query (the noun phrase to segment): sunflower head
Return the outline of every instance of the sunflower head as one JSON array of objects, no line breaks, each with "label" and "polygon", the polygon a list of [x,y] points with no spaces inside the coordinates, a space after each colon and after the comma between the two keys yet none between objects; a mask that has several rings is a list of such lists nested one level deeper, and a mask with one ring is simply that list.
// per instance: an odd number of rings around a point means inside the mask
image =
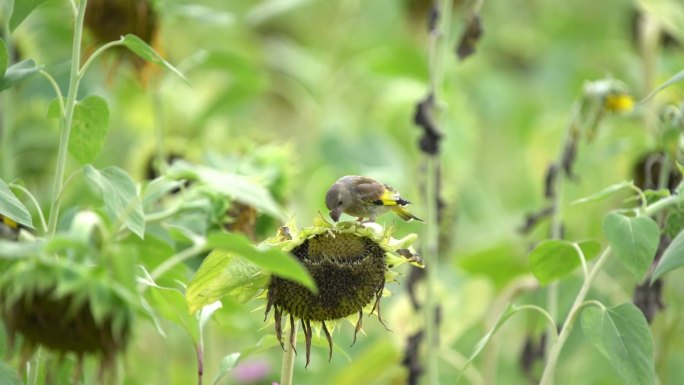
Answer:
[{"label": "sunflower head", "polygon": [[7,330],[10,349],[14,346],[17,334],[22,335],[23,351],[31,352],[38,346],[43,346],[61,354],[74,353],[80,362],[87,353],[100,356],[100,370],[102,374],[114,368],[116,355],[126,347],[130,334],[133,316],[133,311],[126,290],[118,286],[108,278],[104,272],[97,269],[64,261],[45,260],[36,258],[15,262],[0,275],[0,314]]},{"label": "sunflower head", "polygon": [[293,226],[287,226],[280,229],[278,236],[269,242],[291,253],[308,269],[318,289],[316,295],[299,284],[277,276],[272,276],[267,291],[266,317],[273,308],[276,334],[282,347],[282,315],[289,315],[290,326],[294,331],[295,319],[299,319],[305,336],[307,365],[309,361],[312,332],[311,322],[319,323],[328,341],[330,357],[332,353],[332,339],[326,323],[358,314],[354,338],[361,328],[364,309],[370,309],[369,314],[376,313],[380,322],[384,325],[380,313],[380,303],[386,282],[393,281],[397,275],[389,269],[407,261],[422,268],[424,263],[409,246],[417,237],[412,234],[400,240],[392,238],[392,228],[386,229],[374,223],[364,225],[354,222],[343,222],[332,225],[319,215],[313,226],[298,230]]}]

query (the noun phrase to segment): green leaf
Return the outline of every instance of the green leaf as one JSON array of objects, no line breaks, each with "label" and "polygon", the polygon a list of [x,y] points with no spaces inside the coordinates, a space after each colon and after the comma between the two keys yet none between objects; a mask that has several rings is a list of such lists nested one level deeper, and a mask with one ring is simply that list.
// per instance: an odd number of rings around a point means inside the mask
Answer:
[{"label": "green leaf", "polygon": [[581,198],[571,203],[572,205],[579,204],[601,200],[623,189],[628,187],[633,186],[633,182],[629,181],[622,181],[622,182],[609,186],[602,190],[598,192],[587,197]]},{"label": "green leaf", "polygon": [[41,241],[19,242],[0,239],[0,258],[8,258],[6,259],[29,257],[36,256],[41,250],[43,246],[43,242]]},{"label": "green leaf", "polygon": [[[545,285],[563,277],[569,274],[581,265],[580,257],[572,242],[561,240],[547,240],[538,244],[533,251],[529,254],[528,259],[532,272],[541,284]],[[587,261],[595,257],[600,251],[601,247],[600,243],[593,241],[583,241],[578,243]]]},{"label": "green leaf", "polygon": [[651,282],[653,282],[659,278],[664,274],[680,267],[684,265],[684,230],[676,236],[665,250],[652,275]]},{"label": "green leaf", "polygon": [[9,56],[8,49],[6,45],[6,44],[2,38],[0,38],[0,79],[2,79],[3,78],[9,64]]},{"label": "green leaf", "polygon": [[97,156],[103,147],[107,132],[109,117],[109,110],[106,102],[102,97],[91,95],[78,102],[75,106],[72,127],[69,140],[69,153],[82,164],[86,164],[92,162]]},{"label": "green leaf", "polygon": [[32,11],[47,0],[14,0],[14,9],[11,16],[9,21],[10,31],[14,31]]},{"label": "green leaf", "polygon": [[582,329],[588,339],[611,364],[622,380],[624,385],[653,385],[655,380],[653,339],[647,322],[643,314],[637,307],[630,303],[626,303],[618,306],[606,309],[595,307],[586,308],[582,315]]},{"label": "green leaf", "polygon": [[0,80],[0,92],[5,90],[17,83],[33,75],[39,71],[41,67],[36,66],[35,61],[28,59],[23,61],[16,63],[8,68]]},{"label": "green leaf", "polygon": [[150,286],[149,291],[152,297],[151,302],[155,305],[154,308],[162,317],[182,327],[190,336],[196,345],[199,340],[199,323],[197,317],[190,315],[183,295],[179,290],[158,286]]},{"label": "green leaf", "polygon": [[23,385],[23,381],[18,378],[16,369],[3,360],[0,360],[0,384],[7,385]]},{"label": "green leaf", "polygon": [[234,253],[221,250],[214,250],[206,257],[189,283],[186,293],[186,299],[190,313],[193,314],[202,307],[221,299],[222,297],[229,296],[238,302],[243,303],[255,297],[267,284],[269,276],[258,266]]},{"label": "green leaf", "polygon": [[121,222],[134,233],[141,238],[144,238],[145,222],[141,199],[137,194],[137,190],[134,183],[125,171],[117,167],[112,166],[101,170],[96,169],[90,165],[86,165],[83,170],[87,180],[93,184],[100,191],[105,205],[117,221]]},{"label": "green leaf", "polygon": [[264,249],[257,249],[243,234],[225,233],[213,233],[208,235],[207,240],[208,247],[220,249],[238,254],[253,263],[266,269],[274,274],[301,284],[313,292],[317,292],[316,286],[311,276],[308,271],[295,257],[290,254],[274,248]]},{"label": "green leaf", "polygon": [[659,244],[660,232],[658,225],[652,218],[643,216],[635,217],[629,217],[616,213],[609,213],[605,218],[603,224],[603,230],[615,254],[631,272],[641,279],[647,271],[653,260]]},{"label": "green leaf", "polygon": [[224,172],[211,168],[203,166],[195,165],[182,161],[175,161],[168,171],[169,176],[178,179],[196,179],[201,181],[217,192],[225,194],[242,203],[249,205],[273,216],[283,221],[287,219],[282,209],[275,201],[269,192],[265,187],[259,185],[240,175]]},{"label": "green leaf", "polygon": [[237,353],[232,353],[226,356],[221,360],[220,367],[215,379],[212,383],[213,385],[219,384],[220,380],[228,373],[234,369],[237,364],[240,357],[240,353],[236,352]]},{"label": "green leaf", "polygon": [[132,34],[124,35],[121,40],[124,46],[143,59],[152,63],[160,65],[178,76],[187,83],[190,84],[189,80],[176,68],[164,59],[150,46],[144,41],[137,36]]},{"label": "green leaf", "polygon": [[0,179],[0,214],[26,227],[33,229],[32,218],[29,212],[22,202],[17,198],[4,181]]}]

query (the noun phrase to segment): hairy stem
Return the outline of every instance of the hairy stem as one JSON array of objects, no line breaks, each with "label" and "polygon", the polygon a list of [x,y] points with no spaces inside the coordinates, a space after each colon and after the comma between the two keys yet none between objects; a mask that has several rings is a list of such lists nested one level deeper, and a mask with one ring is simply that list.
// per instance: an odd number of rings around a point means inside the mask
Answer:
[{"label": "hairy stem", "polygon": [[73,115],[80,81],[79,68],[81,57],[81,44],[85,12],[87,4],[87,0],[81,0],[77,5],[76,16],[74,22],[74,30],[69,87],[65,107],[65,112],[60,121],[60,138],[57,163],[52,192],[52,199],[49,216],[48,230],[48,234],[53,235],[56,231],[61,200],[60,197],[66,165],[70,132],[73,120]]}]

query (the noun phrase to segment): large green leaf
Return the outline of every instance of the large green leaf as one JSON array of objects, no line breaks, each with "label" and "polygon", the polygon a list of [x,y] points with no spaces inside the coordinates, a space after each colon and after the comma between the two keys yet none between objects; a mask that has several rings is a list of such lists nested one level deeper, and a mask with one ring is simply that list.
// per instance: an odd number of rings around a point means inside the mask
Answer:
[{"label": "large green leaf", "polygon": [[33,229],[32,219],[31,215],[21,201],[17,198],[4,181],[0,179],[0,214],[20,224]]},{"label": "large green leaf", "polygon": [[264,268],[274,274],[301,284],[313,292],[317,291],[316,285],[308,271],[294,256],[275,248],[260,249],[251,244],[249,240],[242,234],[228,233],[212,233],[207,237],[208,247],[225,250],[239,255],[253,263]]},{"label": "large green leaf", "polygon": [[245,302],[255,297],[262,288],[267,284],[269,276],[257,265],[234,253],[221,250],[213,250],[204,260],[188,285],[186,293],[186,299],[190,313],[194,314],[197,310],[222,298],[228,296],[239,302]]},{"label": "large green leaf", "polygon": [[8,68],[7,69],[2,78],[0,78],[0,92],[29,77],[37,73],[40,69],[33,60],[28,59],[23,61],[16,63]]},{"label": "large green leaf", "polygon": [[603,224],[603,230],[615,254],[631,272],[641,279],[649,268],[654,258],[659,243],[660,235],[660,231],[658,225],[652,218],[643,216],[637,217],[629,217],[616,213],[609,213],[605,218]]},{"label": "large green leaf", "polygon": [[258,209],[283,221],[287,220],[282,210],[265,187],[251,181],[243,176],[222,171],[204,166],[195,165],[182,161],[178,161],[173,163],[168,172],[171,177],[178,179],[194,179],[199,180],[204,183],[217,192],[228,195],[234,199]]},{"label": "large green leaf", "polygon": [[48,0],[14,0],[14,8],[11,16],[9,22],[10,30],[14,31],[33,10],[43,3],[44,3]]},{"label": "large green leaf", "polygon": [[[581,263],[580,257],[572,242],[561,240],[547,240],[537,245],[533,251],[529,254],[528,259],[532,272],[539,281],[543,284],[547,284],[561,278],[575,270]],[[598,242],[592,241],[585,241],[577,243],[587,261],[593,258],[600,252],[601,246]]]},{"label": "large green leaf", "polygon": [[103,98],[95,95],[91,95],[78,102],[75,106],[72,127],[69,140],[69,153],[82,164],[86,164],[92,162],[97,156],[101,150],[104,144],[107,132],[109,117],[109,111],[107,103]]},{"label": "large green leaf", "polygon": [[137,36],[132,34],[126,34],[121,40],[124,46],[125,46],[138,56],[149,62],[160,65],[178,76],[189,84],[189,80],[176,68],[164,59],[150,46],[144,41]]},{"label": "large green leaf", "polygon": [[655,380],[653,339],[647,322],[643,314],[637,307],[630,303],[626,303],[618,306],[606,309],[595,307],[591,307],[584,310],[582,316],[582,328],[586,336],[602,355],[606,357],[619,375],[624,385],[652,385]]},{"label": "large green leaf", "polygon": [[138,196],[135,184],[126,172],[119,168],[113,166],[100,170],[96,169],[90,165],[84,166],[84,173],[88,181],[92,183],[100,192],[106,207],[117,220],[121,222],[140,238],[144,238],[145,222],[141,198]]},{"label": "large green leaf", "polygon": [[684,266],[684,231],[682,231],[674,238],[663,254],[652,275],[651,282],[656,280],[666,273],[682,266]]},{"label": "large green leaf", "polygon": [[2,38],[0,38],[0,79],[2,79],[3,78],[9,64],[9,53],[6,44]]}]

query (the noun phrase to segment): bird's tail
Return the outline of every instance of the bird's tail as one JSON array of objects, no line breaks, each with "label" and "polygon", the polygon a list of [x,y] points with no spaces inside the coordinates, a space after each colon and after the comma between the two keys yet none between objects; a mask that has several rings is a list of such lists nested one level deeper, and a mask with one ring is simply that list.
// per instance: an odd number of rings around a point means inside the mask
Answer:
[{"label": "bird's tail", "polygon": [[410,213],[406,207],[397,205],[399,206],[392,207],[392,211],[399,215],[402,219],[406,221],[415,220],[422,222],[425,222],[411,213]]}]

